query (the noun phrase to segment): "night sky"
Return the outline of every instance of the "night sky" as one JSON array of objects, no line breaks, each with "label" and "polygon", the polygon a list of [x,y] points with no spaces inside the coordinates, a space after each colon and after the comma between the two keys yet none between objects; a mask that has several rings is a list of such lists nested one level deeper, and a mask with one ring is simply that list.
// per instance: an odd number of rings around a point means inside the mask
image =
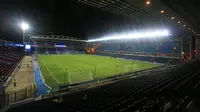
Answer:
[{"label": "night sky", "polygon": [[31,28],[27,32],[32,35],[43,35],[48,34],[63,35],[76,37],[80,39],[88,39],[86,38],[101,36],[102,34],[106,34],[113,31],[115,32],[122,31],[122,27],[127,27],[132,21],[128,20],[129,18],[106,12],[100,10],[95,8],[90,7],[81,3],[74,2],[73,0],[66,0],[62,2],[53,1],[39,0],[40,1],[17,0],[17,2],[12,2],[15,0],[7,1],[5,2],[1,2],[0,7],[0,38],[5,40],[9,40],[15,42],[21,42],[22,38],[22,32],[20,28],[19,23],[23,20],[29,24]]},{"label": "night sky", "polygon": [[147,27],[153,28],[153,25],[158,26],[154,21],[147,21],[144,25],[142,19],[138,18],[132,18],[103,11],[75,1],[73,0],[65,0],[61,1],[51,0],[0,0],[0,39],[9,40],[15,42],[22,42],[22,31],[19,24],[23,20],[29,24],[31,28],[27,32],[32,35],[46,35],[50,34],[61,35],[71,36],[75,37],[79,39],[84,39],[97,38],[109,34],[117,32],[130,31],[133,29],[139,29],[138,26],[142,26]]}]

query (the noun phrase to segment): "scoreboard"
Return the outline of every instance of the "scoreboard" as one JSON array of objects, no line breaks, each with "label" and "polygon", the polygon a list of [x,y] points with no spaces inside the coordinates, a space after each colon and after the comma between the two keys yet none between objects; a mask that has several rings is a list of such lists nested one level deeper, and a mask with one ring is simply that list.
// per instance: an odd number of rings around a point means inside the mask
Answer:
[{"label": "scoreboard", "polygon": [[31,49],[31,45],[27,44],[25,46],[25,51],[30,51]]}]

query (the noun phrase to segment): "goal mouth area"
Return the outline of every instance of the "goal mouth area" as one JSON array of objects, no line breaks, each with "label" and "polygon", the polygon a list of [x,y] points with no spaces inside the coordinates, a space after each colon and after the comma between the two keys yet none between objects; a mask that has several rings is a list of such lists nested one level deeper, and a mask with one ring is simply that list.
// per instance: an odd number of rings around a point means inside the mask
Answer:
[{"label": "goal mouth area", "polygon": [[69,84],[73,84],[86,82],[94,80],[94,75],[92,71],[90,70],[86,70],[82,71],[78,71],[68,72],[67,75],[68,80]]}]

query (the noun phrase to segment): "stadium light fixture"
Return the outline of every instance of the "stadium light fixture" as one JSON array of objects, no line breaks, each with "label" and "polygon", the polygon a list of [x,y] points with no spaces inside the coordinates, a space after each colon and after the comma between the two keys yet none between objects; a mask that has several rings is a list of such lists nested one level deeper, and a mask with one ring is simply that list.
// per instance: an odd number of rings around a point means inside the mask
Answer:
[{"label": "stadium light fixture", "polygon": [[148,6],[151,2],[150,1],[146,1],[146,3]]},{"label": "stadium light fixture", "polygon": [[21,26],[22,30],[27,30],[29,27],[30,26],[26,23],[22,23]]},{"label": "stadium light fixture", "polygon": [[177,22],[180,23],[180,21]]},{"label": "stadium light fixture", "polygon": [[133,39],[142,38],[155,37],[168,36],[170,35],[168,31],[166,30],[161,30],[159,31],[145,32],[132,33],[122,34],[115,35],[103,37],[98,39],[93,39],[86,41],[89,42],[104,41],[111,40],[127,39]]},{"label": "stadium light fixture", "polygon": [[183,25],[184,28],[186,25]]},{"label": "stadium light fixture", "polygon": [[175,17],[171,17],[172,21],[174,18]]},{"label": "stadium light fixture", "polygon": [[29,27],[29,25],[27,23],[23,22],[21,23],[21,27],[23,31],[23,46],[25,43],[24,42],[25,32]]}]

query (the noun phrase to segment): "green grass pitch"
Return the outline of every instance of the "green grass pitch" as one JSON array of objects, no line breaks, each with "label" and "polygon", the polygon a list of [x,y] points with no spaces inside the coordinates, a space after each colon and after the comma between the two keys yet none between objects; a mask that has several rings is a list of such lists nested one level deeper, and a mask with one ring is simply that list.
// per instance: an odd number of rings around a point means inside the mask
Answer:
[{"label": "green grass pitch", "polygon": [[73,81],[82,81],[86,80],[90,78],[88,72],[92,73],[93,77],[98,78],[103,78],[127,72],[134,71],[160,66],[160,64],[156,64],[131,60],[127,60],[115,58],[106,57],[102,56],[91,55],[77,54],[72,54],[68,55],[38,55],[37,58],[38,63],[42,74],[47,85],[54,88],[58,87],[58,85],[65,84],[69,84],[68,75],[70,74],[71,78],[72,76]]}]

